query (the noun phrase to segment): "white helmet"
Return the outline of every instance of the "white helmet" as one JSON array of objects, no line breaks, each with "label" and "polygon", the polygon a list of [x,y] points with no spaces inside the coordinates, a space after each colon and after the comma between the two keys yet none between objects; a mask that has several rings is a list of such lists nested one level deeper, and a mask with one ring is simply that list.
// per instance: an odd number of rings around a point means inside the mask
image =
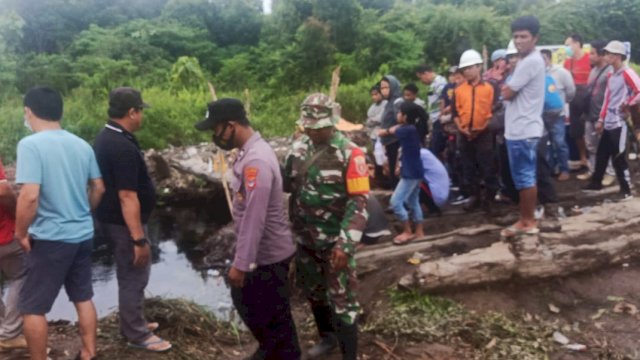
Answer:
[{"label": "white helmet", "polygon": [[481,57],[480,53],[472,49],[470,50],[466,50],[461,56],[459,65],[459,69],[462,69],[473,65],[482,64],[483,62],[482,55]]},{"label": "white helmet", "polygon": [[517,48],[516,48],[513,40],[510,40],[506,51],[506,55],[514,55],[518,53],[518,52]]}]

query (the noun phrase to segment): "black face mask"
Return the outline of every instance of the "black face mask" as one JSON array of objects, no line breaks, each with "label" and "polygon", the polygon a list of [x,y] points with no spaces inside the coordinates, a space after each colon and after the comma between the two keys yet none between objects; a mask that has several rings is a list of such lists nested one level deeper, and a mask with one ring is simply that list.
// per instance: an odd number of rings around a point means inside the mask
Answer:
[{"label": "black face mask", "polygon": [[224,127],[220,134],[220,135],[214,133],[213,137],[213,141],[216,145],[217,146],[223,150],[227,151],[232,150],[235,146],[234,147],[235,133],[235,126],[232,130],[231,136],[226,140],[221,137],[224,136],[224,135],[229,124],[227,123]]}]

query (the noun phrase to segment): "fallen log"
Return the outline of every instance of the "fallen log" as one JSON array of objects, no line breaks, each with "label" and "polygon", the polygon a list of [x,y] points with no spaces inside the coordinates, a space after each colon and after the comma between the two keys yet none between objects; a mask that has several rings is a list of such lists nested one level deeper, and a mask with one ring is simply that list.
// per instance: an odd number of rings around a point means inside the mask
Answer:
[{"label": "fallen log", "polygon": [[473,286],[517,279],[538,279],[566,275],[623,263],[640,256],[640,200],[636,199],[625,203],[605,204],[593,208],[588,213],[561,220],[563,232],[559,233],[543,233],[537,236],[524,236],[512,242],[497,241],[484,248],[476,249],[462,255],[452,256],[424,262],[413,272],[401,278],[399,285],[403,287],[414,288],[430,291]]},{"label": "fallen log", "polygon": [[389,243],[369,246],[362,251],[357,253],[356,258],[359,267],[371,263],[375,263],[379,260],[384,259],[389,259],[411,255],[415,252],[422,252],[427,253],[435,249],[449,248],[458,243],[462,242],[461,246],[480,247],[480,245],[486,246],[489,244],[483,241],[478,242],[477,236],[482,234],[501,229],[498,225],[485,224],[476,226],[460,228],[446,233],[426,236],[422,238],[416,239],[407,245],[399,246],[390,245]]}]

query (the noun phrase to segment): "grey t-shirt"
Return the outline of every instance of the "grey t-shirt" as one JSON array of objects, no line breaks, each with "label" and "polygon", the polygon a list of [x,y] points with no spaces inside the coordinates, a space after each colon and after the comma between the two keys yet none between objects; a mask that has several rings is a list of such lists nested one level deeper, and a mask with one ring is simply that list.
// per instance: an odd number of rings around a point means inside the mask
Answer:
[{"label": "grey t-shirt", "polygon": [[606,88],[609,77],[613,72],[613,67],[609,65],[605,65],[604,67],[595,67],[591,70],[588,81],[588,88],[591,93],[591,98],[588,117],[589,121],[595,122],[599,119],[604,101]]},{"label": "grey t-shirt", "polygon": [[517,93],[513,99],[505,102],[506,106],[505,113],[505,138],[509,140],[519,140],[542,137],[544,128],[542,114],[544,105],[545,85],[545,63],[539,51],[535,50],[519,61],[513,74],[507,81],[506,85],[512,90]]}]

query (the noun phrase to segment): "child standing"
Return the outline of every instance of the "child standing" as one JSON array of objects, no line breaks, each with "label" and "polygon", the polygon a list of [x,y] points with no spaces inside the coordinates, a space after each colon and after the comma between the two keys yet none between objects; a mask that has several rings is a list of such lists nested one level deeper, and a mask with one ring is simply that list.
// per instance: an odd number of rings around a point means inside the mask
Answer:
[{"label": "child standing", "polygon": [[[420,112],[420,106],[410,102],[402,102],[397,118],[398,125],[379,131],[380,136],[395,135],[399,142],[402,150],[400,180],[391,198],[391,206],[398,219],[403,222],[404,228],[403,232],[394,238],[393,243],[397,245],[403,245],[418,237],[424,237],[423,226],[423,215],[419,201],[420,187],[424,174],[420,154],[420,140],[415,124]],[[415,228],[415,233],[412,229],[409,214],[405,208],[405,203],[410,210]]]}]

